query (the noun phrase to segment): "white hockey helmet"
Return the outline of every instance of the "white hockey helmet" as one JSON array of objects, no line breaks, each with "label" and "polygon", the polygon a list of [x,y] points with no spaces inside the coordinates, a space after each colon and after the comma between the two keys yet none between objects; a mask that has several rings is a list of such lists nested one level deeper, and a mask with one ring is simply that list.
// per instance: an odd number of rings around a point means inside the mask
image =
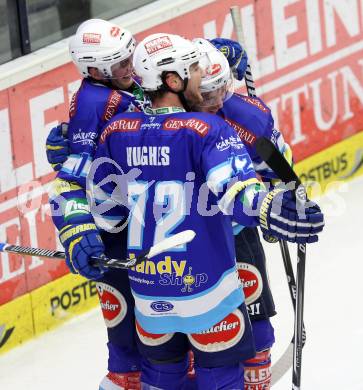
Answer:
[{"label": "white hockey helmet", "polygon": [[211,92],[217,90],[222,87],[227,91],[233,90],[233,75],[226,57],[214,46],[207,40],[202,38],[198,38],[193,40],[200,52],[204,54],[200,62],[200,65],[204,71],[200,88],[201,93]]},{"label": "white hockey helmet", "polygon": [[71,39],[69,45],[69,50],[73,61],[84,77],[90,76],[87,68],[91,67],[97,68],[106,77],[112,77],[112,72],[111,67],[115,64],[120,62],[131,56],[135,48],[135,40],[130,32],[108,21],[100,19],[89,19],[81,24],[78,28],[75,35]]},{"label": "white hockey helmet", "polygon": [[158,33],[150,35],[141,41],[136,47],[133,59],[135,72],[141,79],[141,85],[144,90],[149,91],[155,91],[163,85],[162,73],[168,71],[175,72],[184,80],[190,78],[190,65],[200,61],[202,56],[195,44],[189,40],[177,35],[165,33]]}]

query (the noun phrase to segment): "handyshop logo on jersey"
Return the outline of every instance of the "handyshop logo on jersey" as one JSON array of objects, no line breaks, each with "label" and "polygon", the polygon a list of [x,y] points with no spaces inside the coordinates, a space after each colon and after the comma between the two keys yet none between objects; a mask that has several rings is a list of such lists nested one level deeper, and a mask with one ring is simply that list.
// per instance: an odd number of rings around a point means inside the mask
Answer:
[{"label": "handyshop logo on jersey", "polygon": [[[184,275],[186,268],[187,260],[174,261],[170,256],[165,256],[164,260],[155,262],[150,260],[145,261],[131,268],[132,271],[146,275],[159,275],[159,284],[163,286],[182,286],[181,291],[184,292],[190,292],[204,284],[208,281],[208,276],[205,272],[201,273],[192,274],[192,267],[188,267],[188,273]],[[134,258],[136,254],[130,253],[130,259]],[[137,281],[137,280],[138,279],[131,279]]]},{"label": "handyshop logo on jersey", "polygon": [[50,305],[52,317],[56,315],[59,310],[59,315],[62,315],[62,312],[67,310],[73,307],[81,304],[92,297],[97,294],[96,285],[94,281],[89,280],[77,285],[70,290],[65,290],[62,294],[50,297]]},{"label": "handyshop logo on jersey", "polygon": [[208,280],[208,275],[205,273],[199,273],[194,276],[192,273],[192,267],[189,267],[189,269],[188,274],[187,274],[182,278],[182,282],[185,286],[180,290],[183,292],[191,292],[194,290],[194,286],[196,288],[200,287],[200,285],[206,283]]},{"label": "handyshop logo on jersey", "polygon": [[139,321],[135,321],[136,329],[139,338],[142,343],[149,346],[156,346],[161,345],[165,343],[171,339],[173,337],[174,333],[161,334],[153,334],[146,331],[142,328],[138,322]]},{"label": "handyshop logo on jersey", "polygon": [[127,305],[126,301],[121,293],[113,287],[107,284],[100,282],[96,284],[103,315],[107,327],[110,328],[117,326],[125,317],[127,312]]},{"label": "handyshop logo on jersey", "polygon": [[1,325],[0,328],[0,348],[2,348],[6,343],[9,339],[11,335],[15,329],[15,327],[12,327],[8,329],[6,329],[5,325]]},{"label": "handyshop logo on jersey", "polygon": [[240,278],[245,296],[246,306],[256,301],[261,295],[263,287],[263,281],[260,273],[258,269],[254,266],[250,264],[241,262],[237,262],[237,266],[239,277]]},{"label": "handyshop logo on jersey", "polygon": [[205,352],[217,352],[225,350],[234,346],[241,340],[245,330],[245,324],[243,316],[239,309],[237,309],[222,320],[210,328],[201,332],[188,335],[189,340],[194,347]]},{"label": "handyshop logo on jersey", "polygon": [[90,211],[89,205],[88,204],[87,199],[77,198],[73,198],[69,200],[68,200],[64,207],[63,214],[66,221],[71,218],[77,216],[88,214]]}]

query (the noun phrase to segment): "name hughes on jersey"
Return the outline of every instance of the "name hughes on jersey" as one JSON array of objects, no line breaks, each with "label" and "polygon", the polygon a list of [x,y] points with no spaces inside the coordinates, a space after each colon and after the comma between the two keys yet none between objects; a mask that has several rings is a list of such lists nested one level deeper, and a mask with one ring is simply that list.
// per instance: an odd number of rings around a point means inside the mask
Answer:
[{"label": "name hughes on jersey", "polygon": [[127,162],[128,166],[132,167],[137,166],[146,166],[144,165],[153,166],[166,166],[170,165],[170,147],[166,146],[140,146],[136,147],[126,147],[127,158]]}]

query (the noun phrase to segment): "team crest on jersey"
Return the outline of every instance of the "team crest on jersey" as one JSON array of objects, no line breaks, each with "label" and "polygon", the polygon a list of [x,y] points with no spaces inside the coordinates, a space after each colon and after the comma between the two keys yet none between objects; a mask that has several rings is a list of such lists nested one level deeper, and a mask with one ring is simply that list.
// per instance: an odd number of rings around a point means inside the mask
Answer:
[{"label": "team crest on jersey", "polygon": [[160,51],[170,47],[174,47],[169,37],[167,36],[161,36],[145,43],[145,48],[147,52],[149,55],[153,55]]},{"label": "team crest on jersey", "polygon": [[263,282],[260,271],[254,266],[250,264],[242,262],[237,262],[237,266],[239,277],[240,278],[245,296],[246,306],[256,301],[261,295],[263,287]]},{"label": "team crest on jersey", "polygon": [[231,348],[239,342],[243,336],[245,329],[245,323],[244,318],[240,310],[237,309],[222,320],[208,329],[198,333],[193,333],[188,335],[189,340],[194,347],[204,352],[219,352]]},{"label": "team crest on jersey", "polygon": [[142,343],[149,346],[158,346],[163,344],[167,342],[173,337],[174,333],[158,334],[156,334],[150,333],[144,330],[138,322],[139,321],[135,321],[136,330],[139,338]]},{"label": "team crest on jersey", "polygon": [[125,299],[121,293],[113,287],[107,284],[98,282],[96,285],[98,293],[104,319],[107,327],[112,328],[116,326],[125,318],[127,311],[127,304]]},{"label": "team crest on jersey", "polygon": [[101,34],[93,33],[84,33],[83,36],[83,43],[88,44],[100,44],[101,40]]}]

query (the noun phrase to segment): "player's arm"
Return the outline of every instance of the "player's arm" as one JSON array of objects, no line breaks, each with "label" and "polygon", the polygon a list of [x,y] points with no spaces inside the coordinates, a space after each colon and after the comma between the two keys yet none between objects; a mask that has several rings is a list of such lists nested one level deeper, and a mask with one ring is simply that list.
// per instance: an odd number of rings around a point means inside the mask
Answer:
[{"label": "player's arm", "polygon": [[78,273],[90,279],[97,279],[101,277],[105,270],[98,267],[90,265],[90,258],[93,256],[99,257],[103,255],[104,251],[104,247],[97,227],[94,221],[86,198],[84,189],[77,182],[72,182],[57,178],[52,184],[50,200],[53,221],[59,231],[59,237],[61,242],[65,249],[66,257],[66,264],[72,273]]},{"label": "player's arm", "polygon": [[253,165],[249,155],[242,141],[235,142],[227,148],[220,148],[219,145],[223,140],[235,139],[235,133],[233,129],[222,120],[219,117],[214,130],[218,127],[217,131],[208,134],[204,141],[202,156],[202,166],[205,174],[208,187],[212,193],[216,196],[219,207],[224,214],[231,215],[233,221],[245,226],[256,226],[258,222],[254,215],[249,215],[242,210],[242,194],[253,198],[256,191],[258,191],[263,184],[259,181],[253,168]]},{"label": "player's arm", "polygon": [[[290,146],[285,140],[282,134],[279,130],[274,127],[274,122],[271,113],[269,113],[269,118],[266,123],[262,130],[257,136],[261,137],[269,138],[292,167],[293,164],[293,158],[292,151]],[[275,173],[259,156],[255,150],[254,152],[253,163],[255,171],[259,174],[264,182],[270,181],[274,184],[279,181]]]},{"label": "player's arm", "polygon": [[87,205],[86,184],[86,178],[97,147],[98,137],[97,132],[98,120],[96,112],[90,111],[87,117],[85,115],[81,116],[80,115],[70,118],[67,135],[68,139],[69,153],[66,160],[62,165],[53,183],[50,198],[51,203],[58,212],[53,214],[53,220],[56,226],[59,230],[70,223],[75,224],[94,222]]},{"label": "player's arm", "polygon": [[277,188],[269,192],[265,190],[261,183],[257,179],[250,159],[242,143],[235,143],[229,149],[218,150],[218,140],[222,138],[227,139],[234,134],[234,130],[224,122],[218,131],[206,138],[202,155],[203,168],[206,174],[208,187],[218,198],[219,206],[224,213],[231,215],[233,220],[244,226],[255,226],[260,224],[263,232],[291,242],[314,242],[318,240],[317,235],[324,227],[323,216],[319,208],[315,203],[310,201],[298,207],[296,203],[293,191],[286,188]]},{"label": "player's arm", "polygon": [[88,176],[87,185],[92,215],[98,227],[106,231],[115,232],[123,228],[122,224],[124,223],[128,215],[128,208],[127,181],[130,175],[124,173],[122,169],[112,157],[109,146],[109,138],[106,138],[104,142],[100,142]]},{"label": "player's arm", "polygon": [[69,149],[70,153],[58,172],[55,180],[52,184],[51,191],[49,198],[52,209],[52,218],[54,223],[59,231],[59,238],[65,249],[67,265],[73,273],[79,273],[90,279],[98,279],[104,271],[88,264],[91,256],[98,256],[103,254],[104,248],[97,228],[89,207],[86,191],[86,179],[96,148],[97,137],[94,129],[97,129],[97,115],[90,114],[87,118],[74,117],[70,119],[68,129]]}]

